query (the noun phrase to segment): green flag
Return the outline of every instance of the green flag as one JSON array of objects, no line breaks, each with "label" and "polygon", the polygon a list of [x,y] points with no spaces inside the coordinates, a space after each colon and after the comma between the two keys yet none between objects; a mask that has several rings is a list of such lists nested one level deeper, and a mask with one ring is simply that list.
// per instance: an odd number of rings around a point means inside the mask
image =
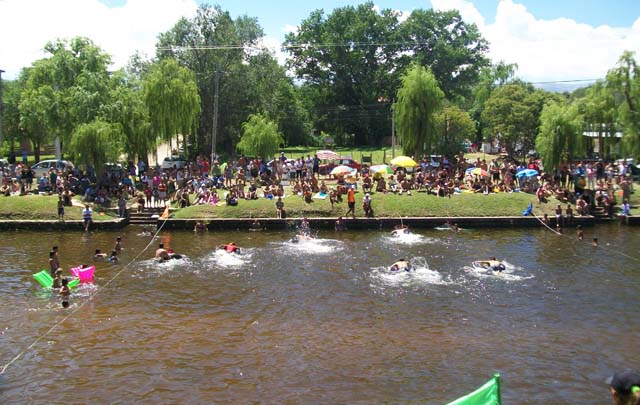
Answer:
[{"label": "green flag", "polygon": [[494,374],[493,378],[476,390],[448,404],[449,405],[501,405],[500,378],[499,374]]}]

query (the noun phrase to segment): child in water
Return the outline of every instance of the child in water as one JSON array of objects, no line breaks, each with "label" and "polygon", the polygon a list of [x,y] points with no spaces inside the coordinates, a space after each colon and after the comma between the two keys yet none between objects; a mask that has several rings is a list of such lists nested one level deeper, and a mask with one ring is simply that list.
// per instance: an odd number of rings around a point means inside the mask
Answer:
[{"label": "child in water", "polygon": [[96,249],[95,251],[94,258],[98,258],[102,259],[103,258],[107,258],[107,254],[102,252],[101,253],[101,249]]},{"label": "child in water", "polygon": [[58,289],[62,287],[62,269],[57,269],[55,272],[55,276],[53,282],[52,288],[56,288]]},{"label": "child in water", "polygon": [[62,279],[62,285],[60,288],[59,293],[62,298],[62,307],[64,308],[68,308],[69,306],[70,289],[68,286],[68,279],[64,278],[66,279]]},{"label": "child in water", "polygon": [[111,253],[111,255],[108,260],[110,261],[108,262],[117,263],[118,261],[118,259],[116,250],[113,250]]},{"label": "child in water", "polygon": [[122,249],[121,241],[121,237],[117,237],[115,246],[114,247],[114,251],[115,251],[119,253]]}]

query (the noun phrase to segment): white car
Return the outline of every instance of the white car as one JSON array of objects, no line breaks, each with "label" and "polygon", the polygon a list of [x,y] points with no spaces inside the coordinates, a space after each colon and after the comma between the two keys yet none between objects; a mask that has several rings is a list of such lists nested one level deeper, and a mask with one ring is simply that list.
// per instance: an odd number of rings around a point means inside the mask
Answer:
[{"label": "white car", "polygon": [[163,170],[170,170],[174,168],[174,165],[177,169],[181,169],[185,167],[187,162],[184,156],[179,156],[173,155],[175,156],[171,156],[165,157],[162,163],[161,168]]},{"label": "white car", "polygon": [[65,172],[69,170],[73,170],[75,168],[74,164],[69,161],[63,160],[43,160],[31,166],[32,171],[35,173],[35,177],[38,178],[42,177],[44,174],[46,177],[51,169],[55,169],[59,172]]}]

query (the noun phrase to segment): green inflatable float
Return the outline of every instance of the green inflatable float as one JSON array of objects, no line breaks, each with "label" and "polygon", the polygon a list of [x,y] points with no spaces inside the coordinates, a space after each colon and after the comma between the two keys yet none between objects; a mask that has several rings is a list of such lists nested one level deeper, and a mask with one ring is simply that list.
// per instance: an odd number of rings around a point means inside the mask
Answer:
[{"label": "green inflatable float", "polygon": [[[48,270],[43,270],[33,275],[33,276],[39,283],[42,287],[47,288],[52,288],[54,280],[51,276]],[[78,285],[80,280],[75,278],[68,282],[69,288],[73,288]]]}]

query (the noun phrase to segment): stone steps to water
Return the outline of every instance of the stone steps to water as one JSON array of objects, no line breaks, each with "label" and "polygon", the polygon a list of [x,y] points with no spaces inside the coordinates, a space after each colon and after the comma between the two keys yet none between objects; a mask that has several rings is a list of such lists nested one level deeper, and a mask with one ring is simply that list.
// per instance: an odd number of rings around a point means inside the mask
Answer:
[{"label": "stone steps to water", "polygon": [[129,214],[129,224],[140,225],[156,225],[158,217],[163,214],[164,208],[146,208],[140,213],[132,210]]}]

